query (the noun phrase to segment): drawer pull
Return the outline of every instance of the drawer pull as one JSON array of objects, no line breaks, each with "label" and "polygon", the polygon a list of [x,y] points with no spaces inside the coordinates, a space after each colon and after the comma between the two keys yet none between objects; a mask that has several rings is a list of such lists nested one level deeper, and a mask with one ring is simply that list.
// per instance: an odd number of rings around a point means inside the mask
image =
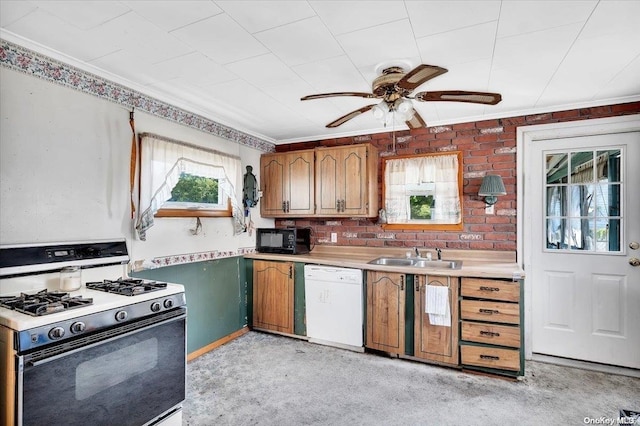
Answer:
[{"label": "drawer pull", "polygon": [[500,291],[500,288],[496,287],[479,286],[479,290],[483,291],[498,292]]},{"label": "drawer pull", "polygon": [[493,360],[497,361],[498,360],[501,358],[497,356],[485,355],[480,355],[480,359]]},{"label": "drawer pull", "polygon": [[500,333],[488,331],[482,330],[480,331],[480,335],[482,335],[492,337],[499,337],[500,335]]},{"label": "drawer pull", "polygon": [[497,314],[501,313],[497,310],[487,309],[479,309],[479,311],[480,313],[492,315],[493,314]]}]

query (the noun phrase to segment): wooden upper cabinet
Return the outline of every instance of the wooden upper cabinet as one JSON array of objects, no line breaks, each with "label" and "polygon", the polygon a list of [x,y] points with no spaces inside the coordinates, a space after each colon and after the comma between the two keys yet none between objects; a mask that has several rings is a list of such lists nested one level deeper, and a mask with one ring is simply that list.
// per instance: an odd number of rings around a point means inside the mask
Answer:
[{"label": "wooden upper cabinet", "polygon": [[356,216],[375,217],[378,213],[378,196],[377,192],[378,178],[378,154],[377,149],[369,144],[321,148],[316,148],[316,216],[334,217],[339,216]]},{"label": "wooden upper cabinet", "polygon": [[314,181],[314,150],[302,150],[285,153],[265,154],[261,156],[261,163],[260,188],[263,193],[260,202],[261,216],[266,217],[296,217],[314,215],[314,192],[315,188]]},{"label": "wooden upper cabinet", "polygon": [[261,216],[266,217],[337,217],[341,216],[366,217],[376,217],[378,213],[378,150],[370,144],[358,144],[348,146],[320,148],[282,153],[265,154],[261,156],[261,171],[260,182],[262,193],[260,202]]},{"label": "wooden upper cabinet", "polygon": [[406,291],[404,274],[375,271],[367,271],[367,283],[366,287],[367,299],[366,328],[366,347],[395,354],[405,354],[405,303]]}]

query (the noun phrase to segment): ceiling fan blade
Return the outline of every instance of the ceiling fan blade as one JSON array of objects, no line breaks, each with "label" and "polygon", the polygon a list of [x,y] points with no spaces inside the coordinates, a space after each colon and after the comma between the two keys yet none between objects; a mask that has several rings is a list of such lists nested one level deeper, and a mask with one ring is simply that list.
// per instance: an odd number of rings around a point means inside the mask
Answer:
[{"label": "ceiling fan blade", "polygon": [[349,113],[326,125],[327,128],[332,128],[337,127],[354,118],[359,115],[372,109],[375,105],[369,105],[356,110]]},{"label": "ceiling fan blade", "polygon": [[410,92],[425,82],[449,71],[448,70],[438,66],[421,64],[406,74],[403,78],[399,80],[396,86]]},{"label": "ceiling fan blade", "polygon": [[349,96],[361,97],[366,98],[376,98],[377,96],[371,93],[359,92],[335,92],[333,93],[326,93],[310,95],[302,97],[301,100],[308,100],[324,98],[330,97]]},{"label": "ceiling fan blade", "polygon": [[484,92],[462,91],[435,91],[433,92],[420,92],[415,95],[415,99],[419,101],[443,101],[462,102],[483,104],[494,105],[500,102],[502,98],[500,94],[496,93]]},{"label": "ceiling fan blade", "polygon": [[415,129],[423,127],[426,127],[426,123],[418,113],[419,112],[415,111],[413,117],[409,120],[405,122],[410,129]]}]

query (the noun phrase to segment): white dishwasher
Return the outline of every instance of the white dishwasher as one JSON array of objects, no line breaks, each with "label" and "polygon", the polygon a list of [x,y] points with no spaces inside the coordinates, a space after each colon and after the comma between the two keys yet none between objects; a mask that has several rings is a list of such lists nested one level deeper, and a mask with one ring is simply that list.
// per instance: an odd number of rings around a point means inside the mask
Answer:
[{"label": "white dishwasher", "polygon": [[315,265],[304,265],[305,287],[306,326],[308,341],[315,343],[338,347],[355,351],[363,352],[363,282],[361,270]]}]

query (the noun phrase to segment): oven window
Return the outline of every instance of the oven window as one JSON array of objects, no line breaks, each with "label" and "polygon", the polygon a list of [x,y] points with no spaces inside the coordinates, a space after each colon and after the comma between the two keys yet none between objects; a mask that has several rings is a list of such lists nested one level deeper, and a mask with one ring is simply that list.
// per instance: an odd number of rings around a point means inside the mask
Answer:
[{"label": "oven window", "polygon": [[76,370],[76,400],[83,400],[126,381],[135,376],[156,368],[158,361],[158,341],[155,337],[135,344],[95,358],[79,364]]},{"label": "oven window", "polygon": [[96,342],[85,347],[33,362],[26,356],[22,378],[22,407],[17,408],[23,419],[23,426],[35,425],[60,426],[114,426],[139,426],[151,421],[180,404],[185,399],[185,373],[186,365],[185,344],[186,318],[181,318],[146,326],[115,337],[107,331],[104,339],[97,338]]}]

